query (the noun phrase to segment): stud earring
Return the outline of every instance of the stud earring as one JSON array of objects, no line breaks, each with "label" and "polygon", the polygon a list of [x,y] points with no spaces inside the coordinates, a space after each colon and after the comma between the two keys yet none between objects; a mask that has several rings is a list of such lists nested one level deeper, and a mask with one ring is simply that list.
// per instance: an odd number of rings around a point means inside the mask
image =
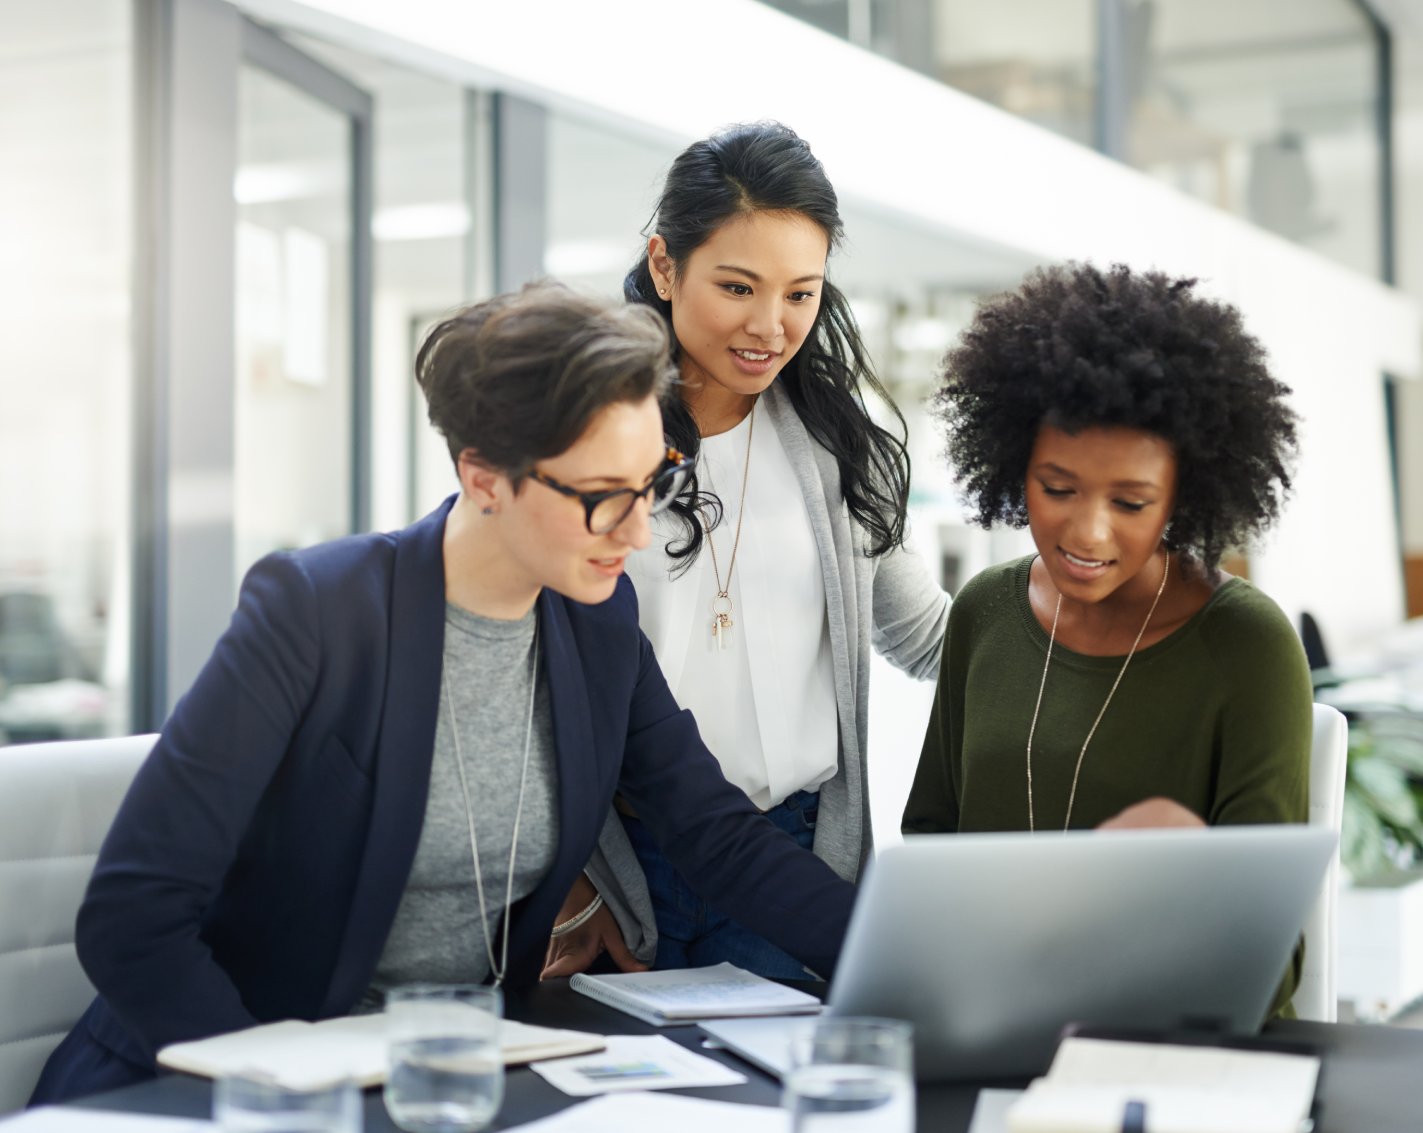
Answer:
[{"label": "stud earring", "polygon": [[660,296],[665,298],[667,295],[667,289],[663,288],[659,288],[658,293]]},{"label": "stud earring", "polygon": [[481,514],[486,516],[495,514],[496,508],[492,505],[481,508]]}]

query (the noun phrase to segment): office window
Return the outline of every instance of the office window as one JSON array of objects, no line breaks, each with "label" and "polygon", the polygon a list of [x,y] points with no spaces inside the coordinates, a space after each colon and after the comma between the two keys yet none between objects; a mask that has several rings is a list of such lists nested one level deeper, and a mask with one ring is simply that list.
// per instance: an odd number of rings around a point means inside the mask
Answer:
[{"label": "office window", "polygon": [[0,234],[0,744],[124,732],[128,721],[131,392],[131,9],[128,0],[71,0],[60,6],[0,0]]},{"label": "office window", "polygon": [[550,275],[583,290],[609,298],[621,297],[622,280],[646,242],[640,234],[649,221],[668,168],[680,147],[655,145],[557,111],[549,112],[547,134],[547,242],[543,268]]},{"label": "office window", "polygon": [[346,116],[263,71],[243,66],[239,86],[236,255],[235,551],[238,574],[266,551],[310,544],[345,534],[349,530],[351,479],[350,255],[350,141]]},{"label": "office window", "polygon": [[488,94],[305,34],[284,33],[284,38],[372,94],[374,114],[374,212],[371,225],[375,245],[372,327],[372,526],[377,529],[397,528],[426,513],[457,487],[444,443],[428,424],[424,399],[414,382],[413,355],[426,330],[443,315],[491,292],[492,256],[487,217]]},{"label": "office window", "polygon": [[1226,0],[1135,0],[1126,7],[1126,84],[1130,107],[1127,156],[1132,163],[1179,188],[1369,275],[1380,271],[1380,198],[1376,44],[1368,20],[1354,0],[1297,0],[1287,5],[1241,4]]}]

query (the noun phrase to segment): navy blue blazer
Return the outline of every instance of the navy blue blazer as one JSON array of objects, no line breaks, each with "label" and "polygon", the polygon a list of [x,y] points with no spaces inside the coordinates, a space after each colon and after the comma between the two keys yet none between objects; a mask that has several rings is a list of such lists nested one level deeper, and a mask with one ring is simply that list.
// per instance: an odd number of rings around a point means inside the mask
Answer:
[{"label": "navy blue blazer", "polygon": [[[161,1046],[285,1018],[319,1019],[348,1013],[372,978],[412,866],[426,805],[442,668],[445,609],[442,545],[447,503],[400,532],[357,536],[263,559],[247,574],[232,622],[139,772],[104,843],[77,922],[78,956],[100,995],[48,1065],[36,1098],[50,1101],[115,1084],[113,1078],[85,1070],[109,1054],[147,1075]],[[549,686],[556,753],[559,841],[553,866],[538,887],[512,909],[508,984],[537,980],[554,916],[593,849],[615,791],[622,791],[684,875],[711,902],[828,977],[838,956],[853,899],[853,888],[756,813],[743,793],[726,782],[687,712],[678,709],[640,628],[632,585],[624,578],[608,602],[584,606],[545,589],[538,600],[543,672]]]}]

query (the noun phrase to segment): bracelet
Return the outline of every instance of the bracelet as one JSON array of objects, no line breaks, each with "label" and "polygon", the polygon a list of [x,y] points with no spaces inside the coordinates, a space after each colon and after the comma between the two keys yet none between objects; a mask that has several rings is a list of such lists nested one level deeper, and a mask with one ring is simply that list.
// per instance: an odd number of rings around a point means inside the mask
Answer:
[{"label": "bracelet", "polygon": [[554,926],[549,933],[552,938],[562,937],[578,928],[591,918],[603,905],[603,898],[599,893],[583,910],[567,920]]}]

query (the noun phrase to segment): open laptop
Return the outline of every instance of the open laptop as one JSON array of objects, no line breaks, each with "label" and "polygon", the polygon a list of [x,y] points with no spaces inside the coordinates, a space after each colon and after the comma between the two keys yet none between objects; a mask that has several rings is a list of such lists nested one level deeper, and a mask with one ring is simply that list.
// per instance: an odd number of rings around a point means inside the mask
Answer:
[{"label": "open laptop", "polygon": [[[1337,843],[1334,831],[1319,827],[1274,825],[1187,830],[914,836],[879,853],[862,882],[828,1003],[830,1014],[890,1016],[914,1023],[916,1076],[928,1080],[1021,1077],[1045,1072],[1065,1024],[1131,1029],[1198,1027],[1239,1034],[1258,1030],[1287,966]],[[757,1019],[703,1025],[715,1039],[775,1074],[783,1068],[788,1028],[806,1021]]]}]

